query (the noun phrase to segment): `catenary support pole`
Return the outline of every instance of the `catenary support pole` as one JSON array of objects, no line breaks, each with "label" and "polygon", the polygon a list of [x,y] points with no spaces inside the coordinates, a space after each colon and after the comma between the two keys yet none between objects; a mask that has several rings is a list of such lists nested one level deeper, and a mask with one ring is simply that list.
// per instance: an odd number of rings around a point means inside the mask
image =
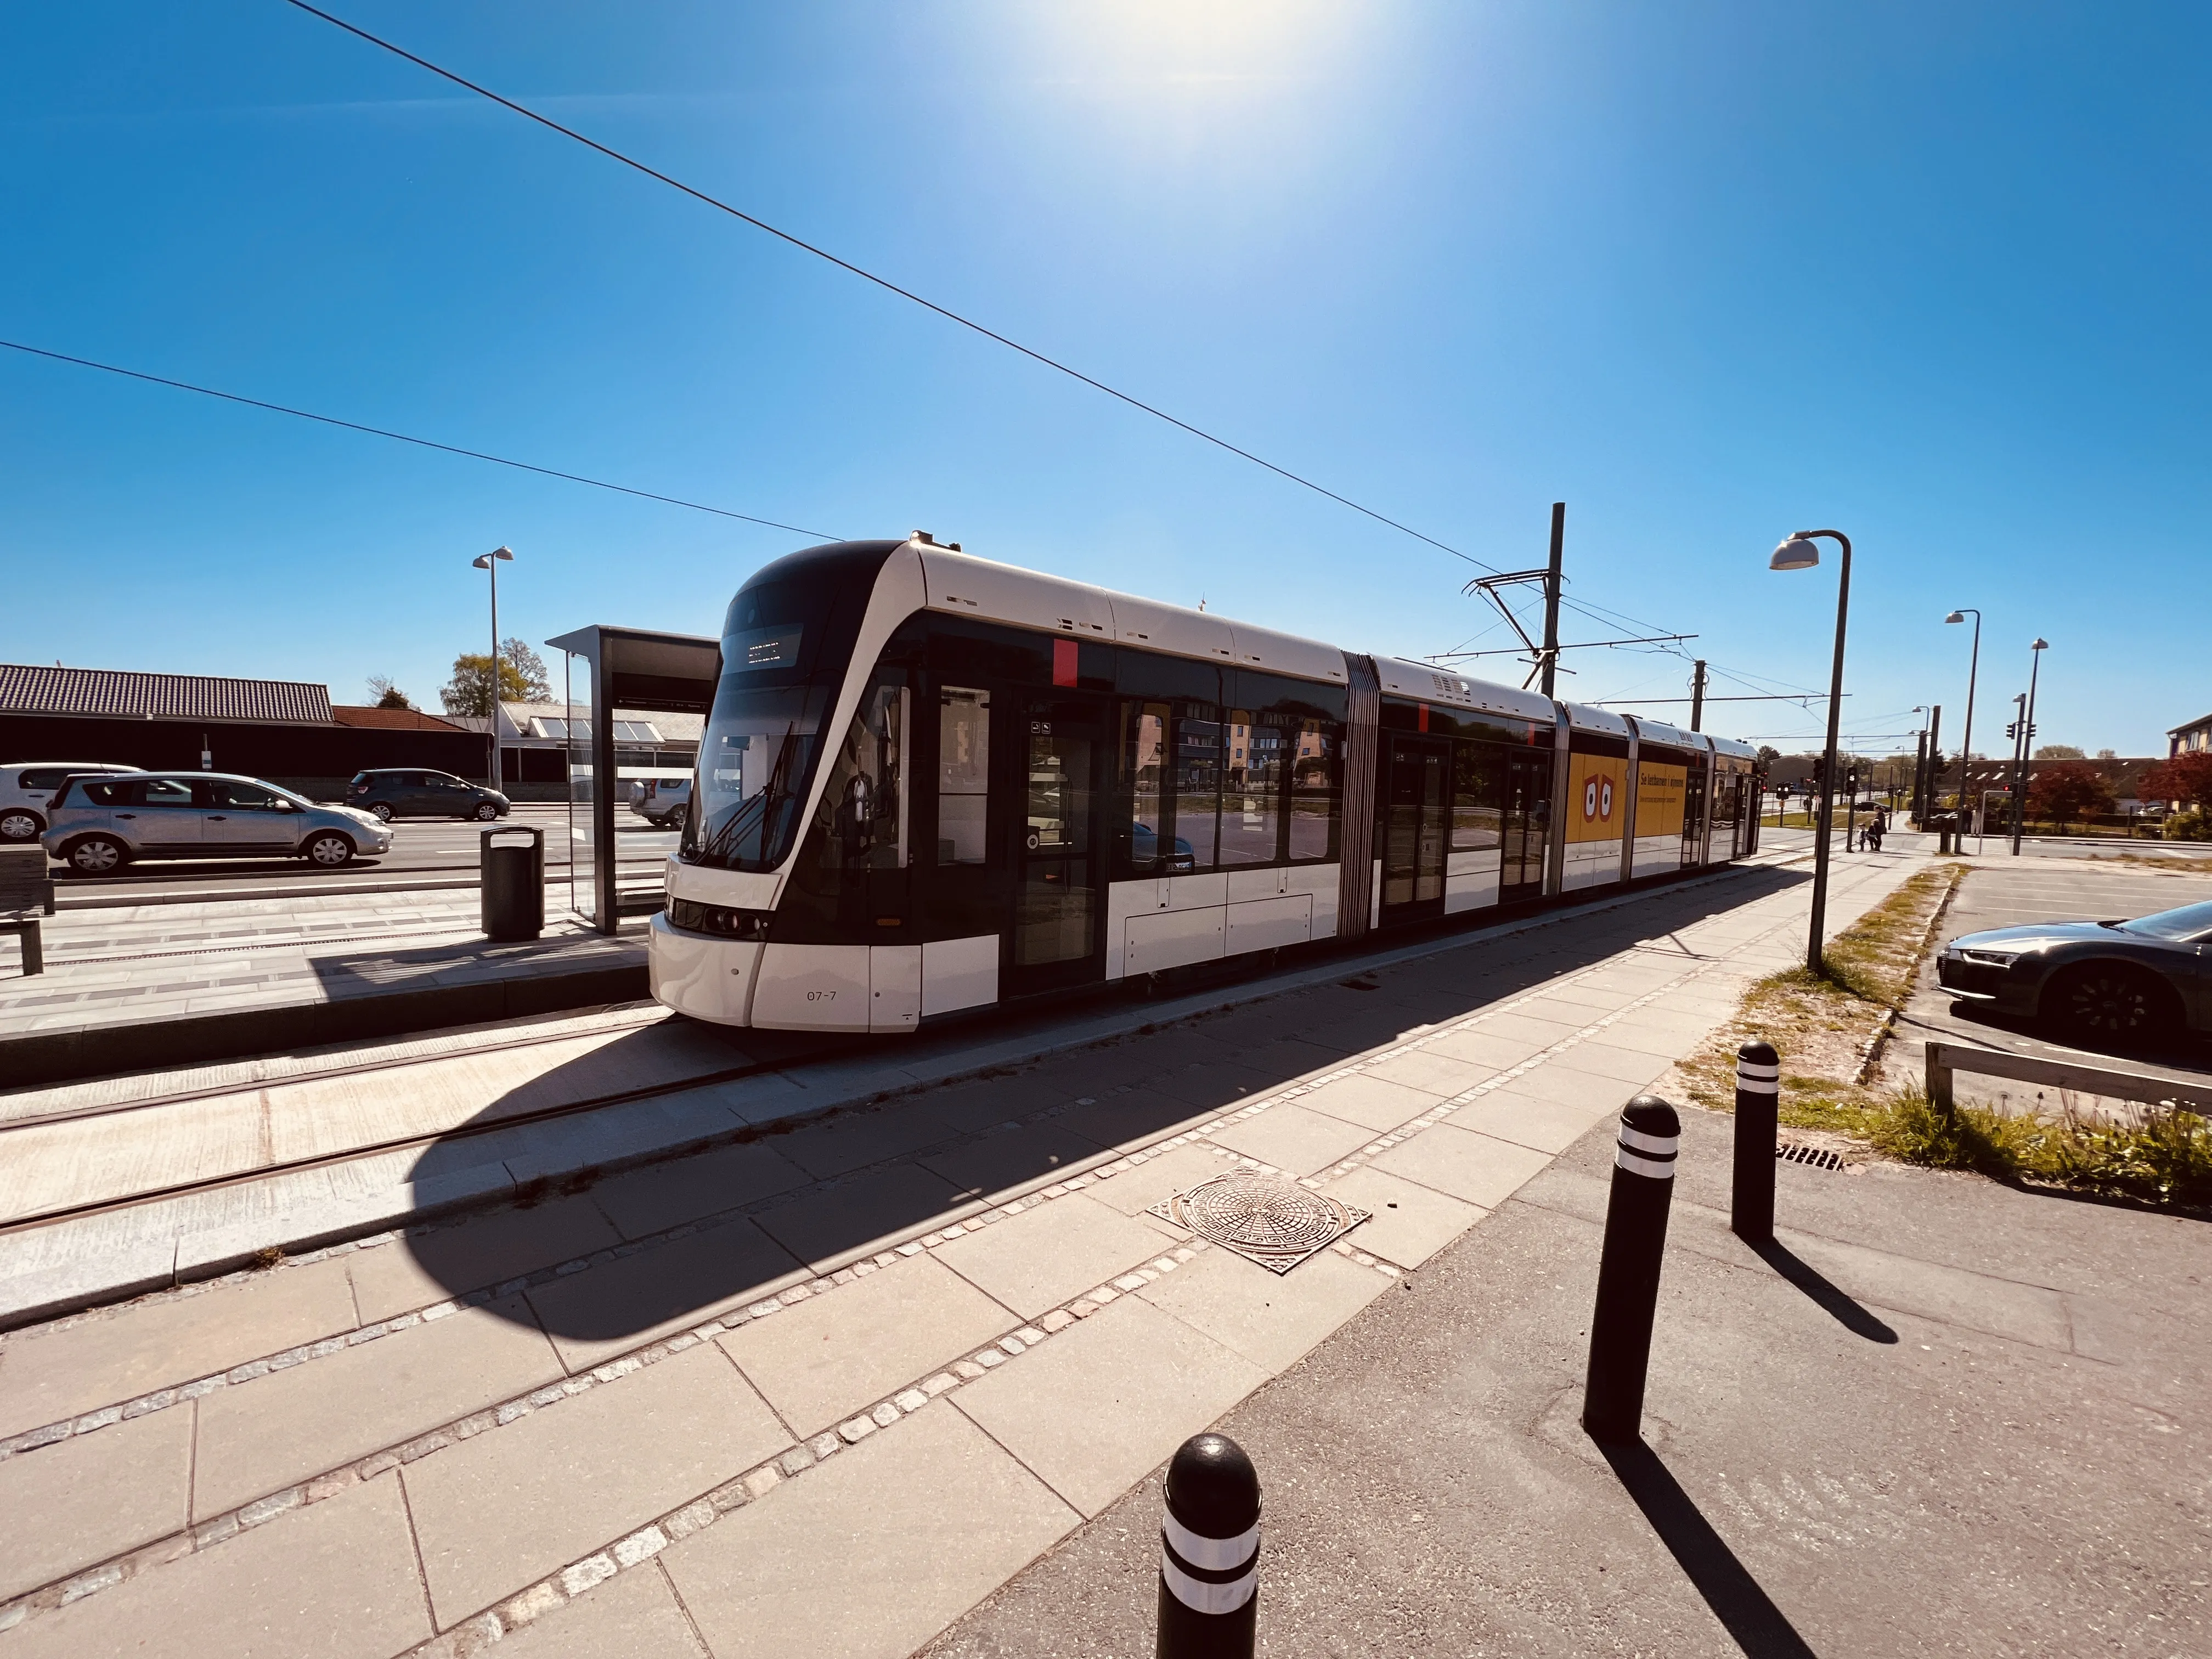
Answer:
[{"label": "catenary support pole", "polygon": [[1923,815],[1941,809],[1937,799],[1942,768],[1941,738],[1942,709],[1941,705],[1934,705],[1930,710],[1927,736],[1928,777],[1923,804]]},{"label": "catenary support pole", "polygon": [[1553,504],[1547,572],[1545,585],[1545,616],[1540,684],[1541,693],[1547,698],[1554,696],[1556,664],[1559,650],[1559,618],[1562,577],[1565,503],[1560,501]]},{"label": "catenary support pole", "polygon": [[1256,1632],[1256,1577],[1261,1503],[1257,1475],[1247,1455],[1229,1437],[1211,1431],[1186,1440],[1171,1462],[1165,1481],[1156,1659],[1253,1659]]},{"label": "catenary support pole", "polygon": [[1674,1169],[1680,1142],[1680,1121],[1674,1108],[1655,1096],[1632,1099],[1621,1115],[1593,1316],[1583,1421],[1586,1430],[1600,1441],[1630,1442],[1638,1437]]},{"label": "catenary support pole", "polygon": [[1757,1245],[1771,1241],[1773,1236],[1776,1150],[1778,1131],[1778,1055],[1772,1044],[1754,1040],[1739,1047],[1735,1092],[1731,1201],[1731,1231],[1747,1242]]},{"label": "catenary support pole", "polygon": [[1692,708],[1689,729],[1694,732],[1702,731],[1702,715],[1707,683],[1707,662],[1704,659],[1694,659],[1693,665]]}]

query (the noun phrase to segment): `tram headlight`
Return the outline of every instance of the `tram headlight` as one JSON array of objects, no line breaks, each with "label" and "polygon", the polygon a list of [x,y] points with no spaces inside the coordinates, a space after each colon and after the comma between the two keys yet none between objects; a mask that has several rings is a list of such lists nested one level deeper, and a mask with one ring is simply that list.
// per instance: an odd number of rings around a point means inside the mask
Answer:
[{"label": "tram headlight", "polygon": [[675,928],[738,940],[753,942],[767,940],[770,913],[709,905],[679,898],[672,898],[665,908],[669,924]]}]

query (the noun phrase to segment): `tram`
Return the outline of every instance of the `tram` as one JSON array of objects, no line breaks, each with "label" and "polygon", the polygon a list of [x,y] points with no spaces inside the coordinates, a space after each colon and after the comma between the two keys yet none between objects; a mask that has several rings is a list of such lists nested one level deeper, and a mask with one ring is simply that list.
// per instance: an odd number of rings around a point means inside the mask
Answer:
[{"label": "tram", "polygon": [[890,1034],[991,1004],[1426,923],[1692,872],[1741,856],[1755,844],[1752,749],[1741,744],[1377,656],[988,561],[918,532],[905,541],[844,542],[796,552],[763,568],[732,600],[721,635],[720,678],[699,752],[691,810],[649,940],[653,994],[665,1006],[706,1021],[740,1026]]}]

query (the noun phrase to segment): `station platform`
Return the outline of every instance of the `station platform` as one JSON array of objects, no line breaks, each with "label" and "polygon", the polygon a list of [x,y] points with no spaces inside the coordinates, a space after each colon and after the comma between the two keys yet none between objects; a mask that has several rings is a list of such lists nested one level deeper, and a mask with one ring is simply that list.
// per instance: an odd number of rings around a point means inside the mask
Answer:
[{"label": "station platform", "polygon": [[272,896],[64,909],[44,921],[46,972],[24,977],[10,942],[0,942],[0,1078],[21,1086],[599,1006],[648,994],[642,921],[609,939],[555,911],[549,885],[547,928],[537,941],[501,944],[483,938],[474,890]]}]

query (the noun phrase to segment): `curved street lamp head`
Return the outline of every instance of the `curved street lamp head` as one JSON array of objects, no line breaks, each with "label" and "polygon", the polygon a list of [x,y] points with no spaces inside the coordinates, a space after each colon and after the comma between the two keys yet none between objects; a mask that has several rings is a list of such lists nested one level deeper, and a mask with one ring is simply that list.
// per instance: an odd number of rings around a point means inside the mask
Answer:
[{"label": "curved street lamp head", "polygon": [[486,555],[480,556],[472,561],[472,568],[489,570],[492,568],[492,561],[512,561],[514,556],[507,547],[502,546]]},{"label": "curved street lamp head", "polygon": [[1963,623],[1966,620],[1966,612],[1960,610],[1954,609],[1943,619],[1947,624]]},{"label": "curved street lamp head", "polygon": [[1804,569],[1816,567],[1820,562],[1820,551],[1816,544],[1800,533],[1789,538],[1777,546],[1770,558],[1770,568],[1776,571]]},{"label": "curved street lamp head", "polygon": [[2039,652],[2048,647],[2048,641],[2040,637],[2039,637],[2033,641],[2031,649],[2035,652]]}]

